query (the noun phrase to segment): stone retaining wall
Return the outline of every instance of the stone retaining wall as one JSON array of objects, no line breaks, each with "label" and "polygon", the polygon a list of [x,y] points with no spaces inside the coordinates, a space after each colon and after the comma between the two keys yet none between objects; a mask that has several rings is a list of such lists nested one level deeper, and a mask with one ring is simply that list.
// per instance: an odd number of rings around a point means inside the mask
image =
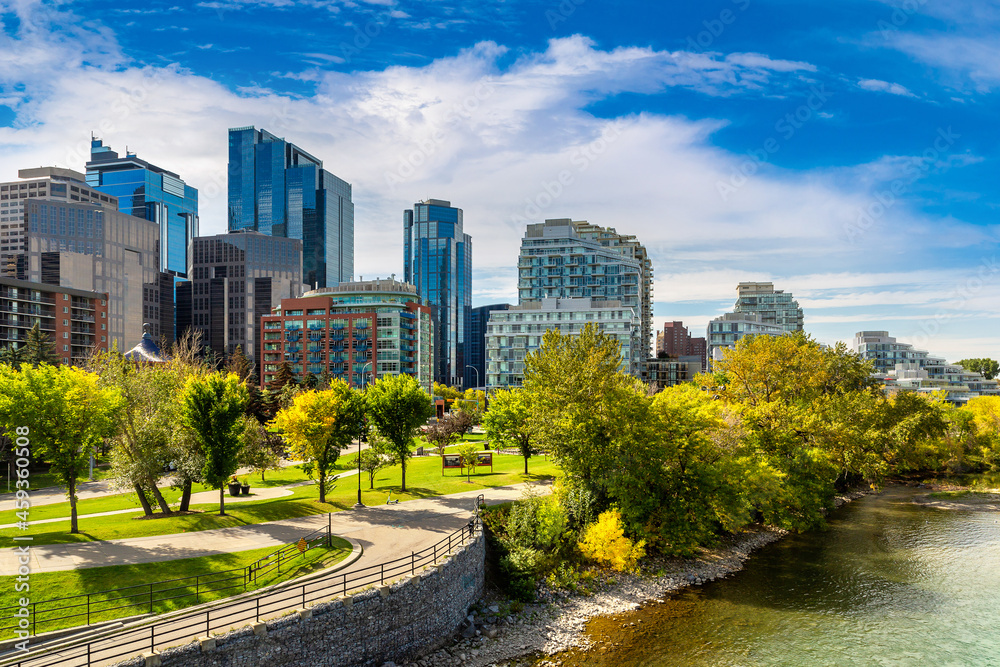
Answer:
[{"label": "stone retaining wall", "polygon": [[485,562],[485,541],[481,530],[475,539],[436,566],[391,584],[331,600],[294,614],[165,651],[157,656],[134,659],[120,663],[121,667],[136,667],[159,664],[163,667],[271,667],[364,665],[377,667],[388,661],[400,662],[410,660],[442,644],[465,620],[470,606],[483,594]]}]

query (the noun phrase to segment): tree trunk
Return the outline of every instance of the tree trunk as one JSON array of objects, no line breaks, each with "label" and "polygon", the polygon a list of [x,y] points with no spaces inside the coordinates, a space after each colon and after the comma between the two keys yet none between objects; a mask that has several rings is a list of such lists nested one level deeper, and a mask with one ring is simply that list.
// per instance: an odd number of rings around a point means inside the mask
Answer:
[{"label": "tree trunk", "polygon": [[147,517],[152,515],[153,511],[145,495],[143,488],[138,483],[134,484],[134,488],[144,512]]},{"label": "tree trunk", "polygon": [[180,504],[179,511],[184,512],[190,511],[189,510],[192,492],[192,480],[189,478],[185,478],[182,489],[182,494]]},{"label": "tree trunk", "polygon": [[71,479],[68,487],[71,510],[71,528],[70,533],[74,534],[79,532],[78,527],[77,502],[76,493],[76,479]]},{"label": "tree trunk", "polygon": [[375,473],[371,473],[373,474],[370,474],[370,490],[374,490],[374,481]]},{"label": "tree trunk", "polygon": [[154,495],[160,507],[163,514],[171,514],[172,512],[169,505],[163,496],[159,488],[158,488],[155,483],[152,486]]},{"label": "tree trunk", "polygon": [[325,500],[326,482],[326,477],[325,472],[321,471],[319,479],[319,502],[324,504]]},{"label": "tree trunk", "polygon": [[224,486],[220,486],[219,490],[220,494],[220,509],[219,516],[225,516],[225,511],[224,502],[225,504],[224,495]]},{"label": "tree trunk", "polygon": [[524,456],[524,473],[526,476],[529,472],[528,467],[528,463],[530,454]]},{"label": "tree trunk", "polygon": [[406,478],[405,480],[406,472],[406,468],[405,459],[401,459],[401,468],[402,478],[401,493],[405,493],[406,489]]}]

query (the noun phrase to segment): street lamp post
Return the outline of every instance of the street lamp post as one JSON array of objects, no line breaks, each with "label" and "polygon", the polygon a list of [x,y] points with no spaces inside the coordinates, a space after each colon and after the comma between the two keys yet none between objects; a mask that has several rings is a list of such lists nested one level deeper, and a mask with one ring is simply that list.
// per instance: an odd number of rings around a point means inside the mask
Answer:
[{"label": "street lamp post", "polygon": [[[358,467],[358,483],[357,502],[354,508],[360,508],[365,507],[362,501],[362,492],[361,479],[362,475],[361,462],[361,434],[359,431],[358,438],[358,453],[357,457]],[[362,371],[361,373],[363,386],[368,387],[364,382],[365,374],[364,370],[365,366],[373,365],[372,364],[371,360],[362,366]]]},{"label": "street lamp post", "polygon": [[470,368],[476,372],[477,380],[475,389],[478,389],[480,382],[480,378],[478,370],[479,369],[475,366],[471,365],[467,367]]}]

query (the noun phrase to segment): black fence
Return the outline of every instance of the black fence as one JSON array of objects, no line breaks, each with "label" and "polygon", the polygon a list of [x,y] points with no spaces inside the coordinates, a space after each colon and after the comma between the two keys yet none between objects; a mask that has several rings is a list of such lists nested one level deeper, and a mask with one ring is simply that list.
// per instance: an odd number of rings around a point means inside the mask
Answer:
[{"label": "black fence", "polygon": [[474,514],[467,524],[429,547],[400,558],[349,572],[337,573],[298,584],[278,585],[264,593],[187,613],[179,612],[172,617],[89,641],[60,644],[57,649],[40,649],[38,654],[21,657],[8,657],[0,662],[0,667],[97,667],[192,641],[200,635],[208,636],[213,630],[227,631],[232,628],[276,617],[288,611],[303,608],[349,592],[375,585],[380,585],[406,575],[415,575],[419,569],[431,565],[457,548],[471,542],[482,527],[479,511],[483,504],[484,495],[476,499]]},{"label": "black fence", "polygon": [[0,632],[4,638],[13,635],[13,630],[25,629],[20,621],[27,620],[31,634],[83,625],[89,625],[96,620],[105,621],[138,614],[171,611],[165,604],[172,601],[174,609],[199,604],[203,597],[211,598],[213,594],[223,593],[225,598],[254,588],[259,579],[273,573],[280,574],[282,565],[289,568],[289,560],[321,545],[332,546],[332,538],[329,525],[301,537],[297,542],[283,547],[246,566],[200,575],[161,581],[109,590],[32,602],[29,608],[30,614],[27,618],[13,615],[23,607],[15,606],[0,608]]}]

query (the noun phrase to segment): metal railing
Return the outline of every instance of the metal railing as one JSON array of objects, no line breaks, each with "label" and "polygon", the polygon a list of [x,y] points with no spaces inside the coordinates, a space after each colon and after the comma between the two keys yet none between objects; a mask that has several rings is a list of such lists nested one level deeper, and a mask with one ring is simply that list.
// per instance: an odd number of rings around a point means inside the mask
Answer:
[{"label": "metal railing", "polygon": [[277,585],[260,595],[206,608],[108,635],[101,638],[68,646],[64,644],[51,651],[43,650],[36,655],[0,661],[0,667],[94,667],[130,658],[147,651],[157,651],[189,642],[200,635],[209,636],[214,630],[227,631],[235,627],[276,617],[288,611],[300,609],[352,591],[386,583],[407,575],[413,576],[420,569],[434,564],[457,548],[471,542],[482,527],[479,511],[484,503],[484,495],[476,497],[473,517],[458,530],[425,549],[397,559],[341,574],[336,573],[299,584]]},{"label": "metal railing", "polygon": [[[167,603],[176,600],[175,606],[181,607],[200,603],[202,598],[213,593],[226,592],[231,596],[237,591],[245,592],[253,587],[261,577],[273,573],[280,574],[282,564],[300,554],[299,545],[305,540],[305,551],[325,543],[328,547],[333,544],[329,525],[301,537],[296,543],[285,546],[261,558],[247,566],[199,575],[135,585],[122,588],[32,602],[28,619],[32,635],[49,630],[89,625],[96,620],[113,620],[122,616],[168,611],[162,607]],[[0,607],[0,632],[3,636],[20,627],[19,622],[23,617],[15,616],[13,612],[20,610],[19,606]],[[122,610],[133,610],[128,613],[109,617],[108,615]],[[73,621],[71,625],[59,624],[63,621]]]}]

